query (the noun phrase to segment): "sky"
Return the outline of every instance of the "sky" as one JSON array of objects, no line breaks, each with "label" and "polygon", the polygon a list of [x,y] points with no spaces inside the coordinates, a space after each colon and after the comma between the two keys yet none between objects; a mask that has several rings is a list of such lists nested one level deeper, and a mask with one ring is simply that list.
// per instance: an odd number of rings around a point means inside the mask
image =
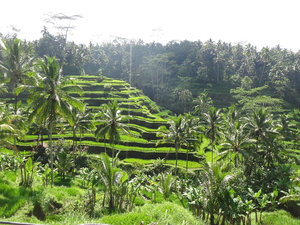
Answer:
[{"label": "sky", "polygon": [[53,0],[49,1],[35,0],[0,0],[1,5],[0,22],[0,31],[3,35],[12,34],[15,28],[19,30],[18,35],[21,39],[32,40],[38,39],[42,36],[41,31],[46,25],[52,33],[57,32],[45,21],[50,15],[61,13],[68,15],[81,15],[82,18],[67,24],[76,27],[69,32],[68,40],[78,43],[86,44],[90,42],[99,43],[113,40],[117,37],[136,40],[141,39],[147,42],[156,41],[164,44],[170,41],[190,40],[194,41],[199,40],[204,42],[211,38],[214,42],[219,40],[235,44],[239,43],[256,45],[259,49],[266,46],[273,47],[279,44],[281,47],[296,51],[300,50],[300,0],[294,0]]}]

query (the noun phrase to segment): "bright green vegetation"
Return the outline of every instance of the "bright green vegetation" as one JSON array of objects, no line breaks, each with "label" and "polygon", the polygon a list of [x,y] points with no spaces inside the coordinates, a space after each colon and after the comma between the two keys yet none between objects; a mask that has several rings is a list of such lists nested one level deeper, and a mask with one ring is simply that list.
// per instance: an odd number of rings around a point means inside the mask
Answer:
[{"label": "bright green vegetation", "polygon": [[[143,165],[152,164],[153,162],[153,160],[142,159],[134,158],[127,158],[123,160],[125,162],[134,164],[137,163]],[[190,169],[202,167],[200,166],[202,165],[196,162],[189,161],[188,164],[188,166]],[[186,166],[186,162],[182,160],[178,160],[178,167],[185,168]],[[175,165],[176,163],[176,161],[174,160],[165,160],[164,163],[172,165]]]},{"label": "bright green vegetation", "polygon": [[180,206],[173,203],[163,203],[161,204],[155,204],[157,205],[148,204],[140,208],[136,208],[133,212],[117,215],[111,216],[106,216],[101,220],[103,223],[119,225],[138,225],[142,220],[146,224],[150,224],[153,222],[160,224],[174,224],[195,225],[199,225],[204,224],[196,219],[189,211]]}]

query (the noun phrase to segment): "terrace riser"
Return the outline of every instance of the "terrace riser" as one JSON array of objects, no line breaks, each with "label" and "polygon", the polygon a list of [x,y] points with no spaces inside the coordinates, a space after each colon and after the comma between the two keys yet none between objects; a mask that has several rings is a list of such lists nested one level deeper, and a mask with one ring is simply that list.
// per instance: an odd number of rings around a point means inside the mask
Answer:
[{"label": "terrace riser", "polygon": [[[119,158],[122,159],[128,158],[149,159],[155,160],[158,159],[175,160],[176,158],[176,153],[174,152],[144,152],[140,151],[122,150],[121,152],[120,150]],[[105,152],[105,148],[100,146],[89,146],[87,152],[90,154],[98,154],[103,153]],[[188,160],[190,161],[199,162],[203,160],[203,158],[201,158],[192,153],[188,153]],[[187,153],[178,152],[178,160],[186,160]],[[17,146],[18,149],[28,151],[32,151],[32,147],[30,146]],[[110,156],[112,156],[111,152],[112,152],[110,147],[108,145],[106,148],[106,153]],[[115,154],[117,151],[119,150],[115,150]]]},{"label": "terrace riser", "polygon": [[[120,151],[119,157],[120,159],[131,158],[147,159],[151,159],[155,160],[159,158],[162,159],[175,160],[176,158],[176,153],[174,152],[147,152],[124,150],[126,151]],[[88,153],[93,154],[99,154],[105,151],[104,147],[92,146],[88,148]],[[200,162],[202,159],[189,152],[188,157],[189,161]],[[186,160],[186,153],[178,153],[178,160]],[[109,156],[111,156],[111,149],[108,147],[106,147],[106,151]],[[116,149],[115,152],[117,152]]]},{"label": "terrace riser", "polygon": [[[120,144],[124,146],[131,147],[136,147],[149,148],[153,148],[154,151],[156,147],[168,147],[172,148],[173,151],[174,149],[174,144],[170,143],[161,143],[157,145],[155,144],[157,143],[147,143],[129,142],[125,142],[121,141]],[[91,137],[84,137],[83,136],[82,141],[90,141],[97,142],[95,138]],[[73,140],[72,137],[65,137],[64,140],[68,140],[71,141]],[[23,143],[28,143],[32,142],[32,140],[24,140]],[[55,137],[51,139],[54,140],[58,140],[62,138],[59,138]],[[104,143],[104,139],[97,141],[100,143]],[[80,140],[77,136],[77,142],[79,145]],[[43,141],[48,141],[48,138],[44,138]],[[182,149],[186,149],[186,146],[181,146]],[[108,145],[108,140],[106,142]]]}]

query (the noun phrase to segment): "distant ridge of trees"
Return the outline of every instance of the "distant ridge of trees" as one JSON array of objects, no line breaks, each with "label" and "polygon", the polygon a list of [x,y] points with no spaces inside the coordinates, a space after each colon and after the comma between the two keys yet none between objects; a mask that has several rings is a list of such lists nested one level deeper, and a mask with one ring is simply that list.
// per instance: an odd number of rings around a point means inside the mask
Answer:
[{"label": "distant ridge of trees", "polygon": [[[41,38],[31,43],[35,50],[35,56],[41,57],[45,55],[54,56],[58,59],[64,59],[63,70],[63,75],[74,75],[82,73],[107,76],[128,81],[132,80],[132,85],[142,90],[148,96],[160,105],[170,109],[177,113],[182,113],[191,109],[193,99],[206,90],[220,108],[235,103],[246,109],[256,104],[286,108],[299,108],[300,104],[300,52],[296,53],[286,49],[282,49],[279,45],[273,48],[265,47],[260,50],[250,44],[246,45],[226,43],[221,41],[215,42],[211,39],[205,42],[197,41],[172,41],[164,45],[155,42],[151,43],[145,43],[141,40],[135,41],[120,38],[108,43],[83,45],[70,42],[65,43],[65,37],[61,35],[53,35],[44,27]],[[182,102],[176,99],[184,99],[186,105],[182,108]],[[132,75],[129,79],[130,70]],[[217,102],[215,98],[220,98]]]}]

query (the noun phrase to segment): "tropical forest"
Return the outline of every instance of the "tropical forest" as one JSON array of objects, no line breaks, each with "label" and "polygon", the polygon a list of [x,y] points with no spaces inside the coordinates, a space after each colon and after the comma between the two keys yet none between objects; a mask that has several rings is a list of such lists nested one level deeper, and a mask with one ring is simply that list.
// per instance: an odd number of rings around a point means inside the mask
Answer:
[{"label": "tropical forest", "polygon": [[53,34],[45,26],[39,39],[32,41],[22,39],[15,35],[1,35],[0,64],[0,224],[99,224],[122,225],[294,225],[300,225],[300,53],[277,46],[258,49],[255,45],[223,42],[210,39],[206,41],[171,41],[166,44],[119,38],[100,44],[78,44],[67,39],[67,35]]}]

